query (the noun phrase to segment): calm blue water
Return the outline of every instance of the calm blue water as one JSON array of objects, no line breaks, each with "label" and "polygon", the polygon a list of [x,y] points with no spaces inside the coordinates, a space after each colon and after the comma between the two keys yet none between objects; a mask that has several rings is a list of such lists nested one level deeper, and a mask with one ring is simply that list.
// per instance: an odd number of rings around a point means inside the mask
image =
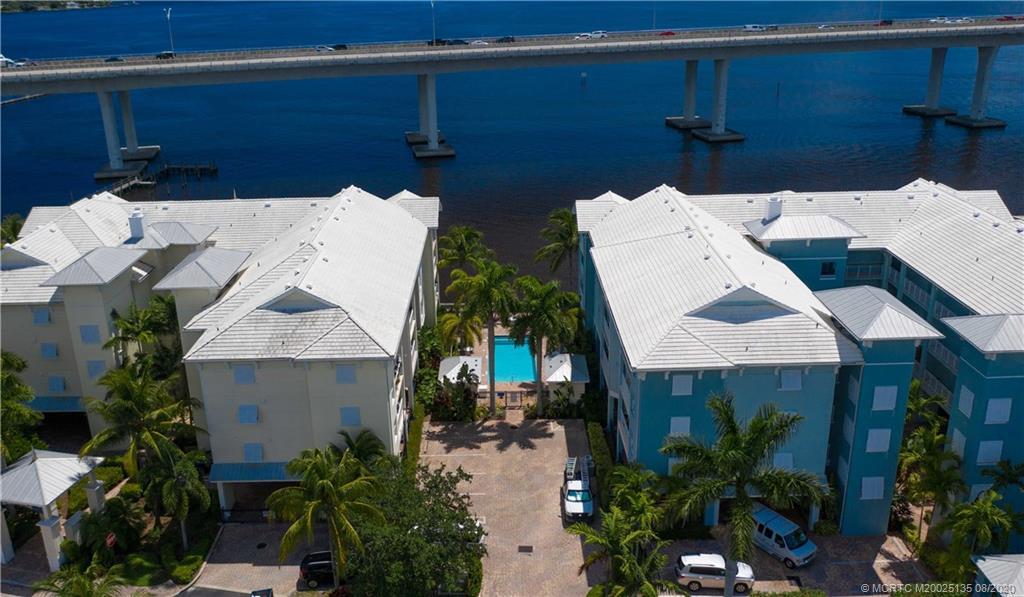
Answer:
[{"label": "calm blue water", "polygon": [[[217,162],[220,178],[182,185],[178,180],[155,190],[162,197],[241,197],[328,194],[352,183],[385,197],[403,188],[443,198],[442,228],[459,222],[480,226],[501,257],[540,274],[531,257],[538,243],[536,233],[550,210],[611,189],[631,197],[664,182],[690,193],[895,187],[921,176],[964,188],[997,188],[1016,213],[1024,213],[1024,47],[1002,48],[992,82],[988,112],[1009,122],[1006,130],[973,132],[900,114],[900,105],[923,100],[930,54],[926,50],[782,57],[735,61],[731,69],[727,124],[748,136],[744,143],[710,147],[663,125],[663,118],[681,111],[683,65],[675,62],[446,74],[438,80],[440,126],[459,154],[454,160],[429,163],[413,160],[401,134],[417,125],[415,77],[344,79],[149,90],[132,93],[141,143],[160,143],[165,160],[176,163]],[[156,52],[169,46],[162,7],[172,5],[176,50],[430,38],[430,4],[424,1],[400,3],[148,3],[106,9],[2,15],[0,49],[6,56],[35,58]],[[879,18],[879,3],[528,3],[437,2],[437,36],[452,37],[647,28],[722,25]],[[32,205],[65,203],[96,188],[90,174],[106,160],[99,110],[94,95],[51,96],[2,108],[2,210],[26,212]],[[882,17],[1022,13],[1024,3],[883,3]],[[969,107],[976,53],[969,49],[952,49],[946,64],[942,103],[965,111]],[[701,64],[699,109],[709,110],[712,68]]]},{"label": "calm blue water", "polygon": [[536,370],[534,364],[534,359],[527,345],[516,346],[511,338],[507,336],[495,336],[495,380],[500,383],[513,383],[536,380]]}]

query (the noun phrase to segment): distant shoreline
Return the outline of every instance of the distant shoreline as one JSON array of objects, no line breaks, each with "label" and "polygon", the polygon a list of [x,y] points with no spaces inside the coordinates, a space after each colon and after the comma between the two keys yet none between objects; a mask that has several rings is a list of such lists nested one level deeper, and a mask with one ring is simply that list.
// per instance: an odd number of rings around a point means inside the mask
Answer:
[{"label": "distant shoreline", "polygon": [[5,13],[44,12],[101,8],[106,8],[114,6],[114,2],[110,0],[56,0],[52,1],[8,1],[0,4],[0,12]]}]

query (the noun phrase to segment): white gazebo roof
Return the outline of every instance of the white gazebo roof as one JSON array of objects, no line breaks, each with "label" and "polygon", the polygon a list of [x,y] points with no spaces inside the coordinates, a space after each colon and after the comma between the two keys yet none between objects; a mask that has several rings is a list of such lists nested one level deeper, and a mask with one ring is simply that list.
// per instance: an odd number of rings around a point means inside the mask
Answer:
[{"label": "white gazebo roof", "polygon": [[86,476],[104,460],[100,457],[89,457],[79,458],[77,455],[43,450],[33,450],[18,460],[0,475],[0,497],[3,503],[24,506],[42,508],[48,506],[80,480]]},{"label": "white gazebo roof", "polygon": [[452,356],[442,360],[438,368],[438,382],[447,379],[452,382],[456,382],[459,373],[463,365],[468,365],[470,373],[475,374],[480,380],[482,369],[480,357],[470,356]]}]

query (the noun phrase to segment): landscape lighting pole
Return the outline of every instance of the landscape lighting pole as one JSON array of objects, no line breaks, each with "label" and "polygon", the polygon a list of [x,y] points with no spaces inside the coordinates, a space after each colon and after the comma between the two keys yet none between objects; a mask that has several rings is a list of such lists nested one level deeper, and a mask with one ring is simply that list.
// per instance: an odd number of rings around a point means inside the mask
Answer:
[{"label": "landscape lighting pole", "polygon": [[431,11],[432,25],[432,34],[431,45],[435,45],[437,38],[436,34],[436,30],[435,5],[434,0],[430,0]]},{"label": "landscape lighting pole", "polygon": [[164,8],[165,13],[167,22],[171,53],[174,54],[174,46],[172,29],[171,22],[171,8]]}]

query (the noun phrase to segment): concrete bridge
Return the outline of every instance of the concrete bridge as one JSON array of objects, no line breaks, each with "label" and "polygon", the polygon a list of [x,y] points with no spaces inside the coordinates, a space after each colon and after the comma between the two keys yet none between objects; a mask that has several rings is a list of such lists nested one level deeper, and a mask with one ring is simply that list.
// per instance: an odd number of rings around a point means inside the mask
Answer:
[{"label": "concrete bridge", "polygon": [[[744,136],[726,127],[728,72],[732,59],[791,54],[919,49],[931,50],[929,78],[924,104],[904,107],[905,112],[926,117],[945,116],[950,123],[973,128],[1006,126],[985,113],[992,66],[1000,46],[1024,44],[1024,20],[979,17],[942,24],[924,20],[780,25],[749,32],[740,26],[726,28],[613,32],[599,39],[577,39],[571,34],[481,40],[459,45],[430,45],[425,42],[354,44],[338,51],[303,47],[183,53],[163,58],[152,55],[121,56],[119,61],[108,61],[109,56],[40,61],[18,68],[4,68],[0,74],[4,94],[63,93],[94,93],[98,94],[110,163],[97,177],[119,177],[135,173],[160,150],[158,146],[139,146],[131,109],[131,89],[356,76],[417,75],[419,96],[419,129],[405,135],[417,158],[454,156],[438,131],[436,88],[438,74],[483,70],[675,60],[686,63],[683,115],[666,118],[666,125],[694,131],[694,135],[708,142],[739,141]],[[977,49],[978,65],[970,113],[958,117],[955,111],[938,105],[946,51],[962,47]],[[711,119],[700,118],[696,111],[697,68],[701,60],[713,60],[715,75]],[[121,146],[113,94],[120,106],[126,146]]]}]

